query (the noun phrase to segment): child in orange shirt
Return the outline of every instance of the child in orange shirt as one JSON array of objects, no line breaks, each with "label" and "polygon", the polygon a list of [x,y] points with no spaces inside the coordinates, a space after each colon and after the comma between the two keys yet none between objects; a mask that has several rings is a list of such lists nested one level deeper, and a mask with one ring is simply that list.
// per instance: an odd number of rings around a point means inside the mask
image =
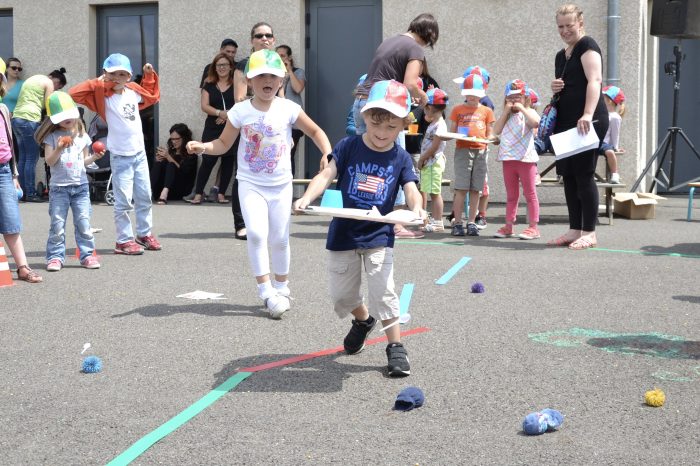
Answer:
[{"label": "child in orange shirt", "polygon": [[[467,192],[469,192],[469,215],[466,234],[470,236],[479,236],[479,230],[475,222],[478,211],[479,193],[484,187],[487,175],[487,164],[488,158],[487,145],[483,143],[457,140],[454,158],[454,187],[452,236],[464,236],[465,232],[462,217],[463,208]],[[492,138],[492,130],[495,120],[493,111],[489,108],[480,104],[480,99],[485,96],[485,82],[482,76],[475,74],[471,74],[464,79],[461,94],[467,97],[465,103],[455,106],[451,113],[450,118],[452,122],[451,131],[474,137],[488,139]]]}]

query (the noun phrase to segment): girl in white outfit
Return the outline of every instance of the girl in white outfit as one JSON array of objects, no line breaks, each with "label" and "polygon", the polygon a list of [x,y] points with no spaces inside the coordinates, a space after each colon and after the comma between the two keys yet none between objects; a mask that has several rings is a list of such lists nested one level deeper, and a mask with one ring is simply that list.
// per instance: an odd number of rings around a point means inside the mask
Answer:
[{"label": "girl in white outfit", "polygon": [[[243,215],[247,229],[249,258],[257,283],[259,297],[263,300],[271,318],[280,318],[290,307],[288,277],[290,260],[289,229],[292,199],[292,177],[290,155],[292,144],[292,126],[298,128],[311,138],[322,153],[322,161],[333,150],[325,133],[305,113],[297,103],[275,96],[283,83],[286,70],[279,55],[273,51],[265,49],[251,54],[245,72],[249,83],[252,87],[254,96],[235,105],[227,113],[228,120],[220,138],[206,143],[191,140],[187,145],[188,152],[221,155],[229,149],[240,133],[237,178],[239,182],[239,196]],[[270,279],[270,255],[274,277]]]}]

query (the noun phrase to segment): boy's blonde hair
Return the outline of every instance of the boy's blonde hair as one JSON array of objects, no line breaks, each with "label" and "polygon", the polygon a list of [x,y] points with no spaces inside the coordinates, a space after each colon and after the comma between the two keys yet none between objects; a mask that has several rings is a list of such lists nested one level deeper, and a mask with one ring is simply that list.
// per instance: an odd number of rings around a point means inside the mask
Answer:
[{"label": "boy's blonde hair", "polygon": [[615,102],[608,95],[604,94],[603,93],[604,98],[611,101],[615,106],[615,110],[620,116],[620,117],[624,116],[624,115],[626,111],[626,107],[624,101],[619,104],[615,104]]},{"label": "boy's blonde hair", "polygon": [[[44,142],[44,139],[50,134],[61,128],[60,127],[59,124],[52,123],[49,117],[45,117],[41,124],[35,133],[34,138],[37,143],[41,146]],[[82,136],[85,132],[85,127],[83,122],[81,118],[76,118],[76,125],[75,129],[77,130],[78,136]]]},{"label": "boy's blonde hair", "polygon": [[402,120],[403,126],[405,126],[412,122],[408,116],[403,118],[399,117],[392,113],[387,110],[380,108],[371,108],[364,112],[369,116],[372,121],[376,123],[380,123],[388,121],[392,118],[396,118]]}]

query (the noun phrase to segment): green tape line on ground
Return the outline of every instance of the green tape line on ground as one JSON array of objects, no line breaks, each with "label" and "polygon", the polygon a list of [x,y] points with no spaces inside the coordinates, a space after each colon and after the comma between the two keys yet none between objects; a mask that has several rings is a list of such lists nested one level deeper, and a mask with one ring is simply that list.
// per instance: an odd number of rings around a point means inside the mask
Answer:
[{"label": "green tape line on ground", "polygon": [[436,241],[424,241],[416,240],[418,241],[408,240],[394,240],[398,244],[411,244],[428,245],[451,246],[464,246],[465,243],[462,241],[442,242]]},{"label": "green tape line on ground", "polygon": [[613,249],[599,248],[591,248],[588,250],[594,251],[613,252],[620,253],[635,254],[644,255],[661,256],[665,256],[687,258],[696,258],[700,259],[700,255],[680,254],[682,253],[653,252],[634,250],[623,250]]},{"label": "green tape line on ground", "polygon": [[234,375],[200,399],[159,427],[140,439],[120,455],[109,462],[107,466],[122,466],[127,465],[156,443],[174,431],[214,403],[220,398],[231,390],[252,374],[251,372],[239,372]]}]

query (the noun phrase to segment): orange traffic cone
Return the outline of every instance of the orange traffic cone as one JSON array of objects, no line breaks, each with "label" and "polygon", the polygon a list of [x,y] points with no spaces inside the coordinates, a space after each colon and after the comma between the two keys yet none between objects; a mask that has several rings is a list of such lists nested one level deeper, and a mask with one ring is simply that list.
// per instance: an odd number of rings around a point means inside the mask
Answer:
[{"label": "orange traffic cone", "polygon": [[14,284],[11,272],[9,267],[9,263],[6,255],[3,243],[0,242],[0,287],[12,286]]}]

